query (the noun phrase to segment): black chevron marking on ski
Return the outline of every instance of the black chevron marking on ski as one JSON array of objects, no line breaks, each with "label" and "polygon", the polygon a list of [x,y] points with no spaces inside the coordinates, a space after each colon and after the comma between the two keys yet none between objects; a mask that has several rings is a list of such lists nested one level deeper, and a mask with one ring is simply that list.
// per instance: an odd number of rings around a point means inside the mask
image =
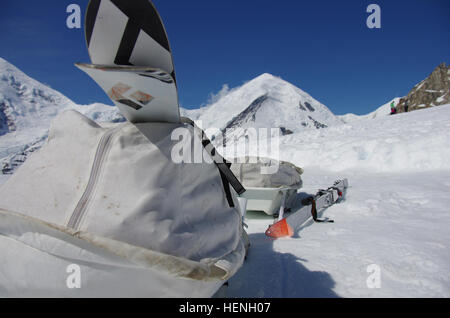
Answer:
[{"label": "black chevron marking on ski", "polygon": [[136,0],[132,1],[128,0],[111,0],[111,2],[133,21],[137,25],[143,30],[158,43],[163,47],[170,53],[170,48],[166,33],[163,26],[159,16],[156,10],[151,3],[147,0]]},{"label": "black chevron marking on ski", "polygon": [[152,78],[160,81],[161,82],[169,84],[175,83],[174,82],[172,79],[164,77],[151,74],[139,73],[138,75],[143,77]]},{"label": "black chevron marking on ski", "polygon": [[162,82],[171,84],[174,83],[174,82],[173,78],[166,73],[158,71],[147,71],[149,72],[142,73],[138,73],[139,76],[141,76],[156,79]]},{"label": "black chevron marking on ski", "polygon": [[131,56],[139,35],[141,31],[141,27],[133,19],[129,19],[124,32],[114,63],[118,65],[133,65],[129,62],[130,60]]},{"label": "black chevron marking on ski", "polygon": [[101,1],[102,0],[91,0],[88,7],[86,17],[86,35],[87,43],[88,47],[89,47],[93,32],[100,5]]},{"label": "black chevron marking on ski", "polygon": [[130,100],[126,99],[121,99],[117,101],[122,104],[130,107],[136,110],[139,110],[143,108],[143,107],[136,103]]}]

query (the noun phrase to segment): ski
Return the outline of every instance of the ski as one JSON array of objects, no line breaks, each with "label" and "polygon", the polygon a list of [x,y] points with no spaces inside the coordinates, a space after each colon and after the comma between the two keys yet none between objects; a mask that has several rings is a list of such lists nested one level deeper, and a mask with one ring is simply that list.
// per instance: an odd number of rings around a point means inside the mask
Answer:
[{"label": "ski", "polygon": [[125,66],[109,66],[78,63],[76,66],[89,75],[106,93],[120,110],[123,115],[132,123],[156,122],[181,123],[176,84],[171,75],[162,70],[147,67]]},{"label": "ski", "polygon": [[127,119],[132,123],[153,122],[161,122],[180,123],[180,115],[178,95],[172,54],[166,31],[160,16],[150,0],[91,0],[88,5],[85,22],[85,36],[90,58],[92,64],[78,64],[77,66],[85,72],[99,84]]},{"label": "ski", "polygon": [[303,224],[312,218],[316,223],[331,223],[335,221],[327,219],[318,219],[318,213],[331,206],[345,199],[347,189],[349,185],[347,179],[335,181],[334,185],[326,190],[319,190],[317,194],[313,196],[310,196],[302,200],[302,208],[295,212],[284,218],[280,214],[280,219],[274,224],[269,227],[265,234],[270,237],[275,238],[290,237],[294,236],[296,230],[300,228]]}]

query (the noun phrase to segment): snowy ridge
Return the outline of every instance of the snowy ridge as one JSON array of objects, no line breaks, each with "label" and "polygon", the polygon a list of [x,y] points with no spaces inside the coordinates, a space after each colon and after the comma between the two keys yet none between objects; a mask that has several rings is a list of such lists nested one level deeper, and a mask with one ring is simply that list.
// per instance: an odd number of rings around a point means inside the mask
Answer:
[{"label": "snowy ridge", "polygon": [[377,118],[389,116],[391,113],[391,104],[393,100],[397,106],[399,104],[401,97],[397,97],[392,100],[379,107],[378,109],[366,115],[356,115],[351,113],[344,115],[337,116],[342,122],[346,123],[350,123],[357,120],[364,119],[375,119]]}]

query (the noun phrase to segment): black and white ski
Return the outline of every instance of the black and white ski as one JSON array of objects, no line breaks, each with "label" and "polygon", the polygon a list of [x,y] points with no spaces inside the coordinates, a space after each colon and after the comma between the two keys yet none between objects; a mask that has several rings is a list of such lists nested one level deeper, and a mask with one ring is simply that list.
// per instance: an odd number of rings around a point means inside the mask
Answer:
[{"label": "black and white ski", "polygon": [[158,12],[149,0],[91,0],[86,13],[85,34],[92,65],[84,64],[77,65],[97,82],[119,108],[126,118],[132,122],[180,122],[180,114],[174,66],[170,47],[166,31]]},{"label": "black and white ski", "polygon": [[149,0],[91,0],[88,6],[86,17],[85,30],[87,44],[92,64],[103,65],[129,65],[150,67],[160,69],[170,74],[175,79],[174,67],[171,50],[166,31],[158,12]]}]

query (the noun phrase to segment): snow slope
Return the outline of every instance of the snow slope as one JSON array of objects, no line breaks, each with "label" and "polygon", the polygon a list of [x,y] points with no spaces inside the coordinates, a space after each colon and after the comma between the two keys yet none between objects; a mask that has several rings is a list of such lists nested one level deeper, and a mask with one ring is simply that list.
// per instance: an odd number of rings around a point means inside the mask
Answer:
[{"label": "snow slope", "polygon": [[374,172],[411,172],[433,170],[450,169],[450,107],[445,106],[441,108],[429,109],[393,116],[382,117],[374,119],[364,119],[348,124],[331,127],[325,130],[307,132],[284,137],[281,142],[281,152],[284,159],[306,167],[315,167],[326,170],[339,172],[347,169]]},{"label": "snow slope", "polygon": [[[274,241],[264,236],[264,232],[274,219],[252,212],[247,219],[252,246],[247,262],[241,271],[231,280],[229,293],[231,297],[450,297],[450,254],[448,226],[450,222],[450,117],[450,104],[441,107],[374,119],[362,119],[352,123],[314,132],[305,132],[284,137],[281,143],[281,159],[291,161],[305,169],[303,191],[311,194],[341,178],[348,177],[350,184],[346,201],[325,211],[324,215],[336,221],[332,224],[307,224],[297,232],[296,237]],[[366,282],[369,277],[368,266],[375,264],[380,268],[381,289],[370,289]]]},{"label": "snow slope", "polygon": [[[353,173],[349,171],[340,174],[307,168],[304,176],[305,186],[302,191],[313,193],[325,185],[331,185],[334,180],[343,176],[348,177],[351,185],[345,202],[325,210],[324,216],[334,219],[335,224],[316,224],[308,223],[297,234],[295,238],[280,239],[275,241],[265,236],[264,232],[274,220],[255,213],[249,215],[246,221],[252,246],[244,267],[231,279],[228,296],[233,297],[282,297],[450,297],[450,256],[448,223],[450,225],[450,195],[450,171],[433,171],[395,174]],[[374,264],[380,267],[380,289],[370,289],[366,283],[369,277],[368,267]]]}]

